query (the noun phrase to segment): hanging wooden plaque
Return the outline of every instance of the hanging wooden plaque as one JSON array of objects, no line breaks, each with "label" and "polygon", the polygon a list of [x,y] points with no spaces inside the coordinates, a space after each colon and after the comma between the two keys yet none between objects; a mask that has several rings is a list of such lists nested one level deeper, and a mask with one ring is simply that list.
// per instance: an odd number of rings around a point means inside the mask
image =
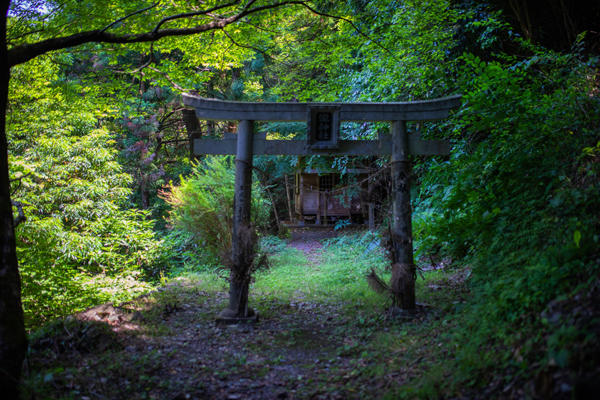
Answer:
[{"label": "hanging wooden plaque", "polygon": [[340,120],[340,107],[336,106],[315,106],[309,107],[307,124],[308,134],[307,136],[309,148],[313,150],[325,150],[336,149],[340,146],[338,144]]}]

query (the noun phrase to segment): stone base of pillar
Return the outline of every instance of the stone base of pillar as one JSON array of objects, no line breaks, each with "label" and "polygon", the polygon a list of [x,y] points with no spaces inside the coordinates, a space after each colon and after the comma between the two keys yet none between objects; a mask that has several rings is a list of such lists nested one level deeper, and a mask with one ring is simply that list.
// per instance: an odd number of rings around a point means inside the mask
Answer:
[{"label": "stone base of pillar", "polygon": [[248,316],[244,317],[236,316],[235,312],[229,309],[225,309],[217,316],[216,321],[216,325],[234,325],[253,324],[258,322],[259,318],[258,313],[255,313],[253,309],[248,308]]}]

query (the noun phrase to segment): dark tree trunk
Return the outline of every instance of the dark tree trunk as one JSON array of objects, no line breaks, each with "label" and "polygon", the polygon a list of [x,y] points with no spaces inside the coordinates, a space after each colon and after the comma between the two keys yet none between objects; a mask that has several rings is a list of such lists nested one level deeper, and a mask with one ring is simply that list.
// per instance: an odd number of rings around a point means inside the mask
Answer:
[{"label": "dark tree trunk", "polygon": [[146,187],[146,183],[145,181],[146,177],[144,177],[142,171],[140,171],[140,180],[141,178],[140,187],[140,198],[141,208],[144,209],[148,209],[149,207],[149,196],[150,194]]},{"label": "dark tree trunk", "polygon": [[375,229],[375,214],[374,210],[375,206],[374,201],[374,193],[373,195],[374,184],[373,179],[369,173],[367,193],[367,201],[366,203],[368,207],[368,229],[372,231],[376,230]]},{"label": "dark tree trunk", "polygon": [[[16,252],[16,248],[8,169],[8,147],[6,133],[6,116],[8,97],[8,88],[10,77],[10,68],[6,65],[1,67],[0,88],[0,227],[0,369],[0,392],[2,397],[8,399],[18,399],[18,390],[22,366],[27,346],[21,301],[21,287]],[[0,36],[1,34],[0,57],[4,64],[7,58],[6,35],[6,18],[8,5],[6,1],[1,7]]]},{"label": "dark tree trunk", "polygon": [[194,153],[194,143],[195,139],[202,139],[202,132],[200,124],[194,110],[186,109],[182,109],[182,118],[188,133],[189,146],[190,150],[190,160],[193,160],[195,158]]}]

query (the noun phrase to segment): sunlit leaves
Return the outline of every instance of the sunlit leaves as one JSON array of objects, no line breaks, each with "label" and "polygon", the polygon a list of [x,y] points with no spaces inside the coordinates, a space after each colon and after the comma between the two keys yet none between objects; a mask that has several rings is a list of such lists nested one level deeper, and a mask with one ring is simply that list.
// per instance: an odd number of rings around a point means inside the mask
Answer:
[{"label": "sunlit leaves", "polygon": [[[146,212],[128,210],[132,179],[117,161],[117,151],[113,135],[106,128],[99,128],[96,115],[113,113],[110,109],[103,109],[103,102],[68,86],[78,84],[63,80],[64,74],[45,56],[14,68],[9,103],[7,130],[12,192],[12,198],[22,204],[27,219],[16,228],[17,250],[23,283],[23,303],[29,326],[100,302],[125,298],[133,293],[108,294],[101,285],[118,276],[128,279],[144,270],[148,271],[157,270],[156,259],[159,243],[152,229],[153,222]],[[137,289],[148,288],[147,284],[139,283]]]}]

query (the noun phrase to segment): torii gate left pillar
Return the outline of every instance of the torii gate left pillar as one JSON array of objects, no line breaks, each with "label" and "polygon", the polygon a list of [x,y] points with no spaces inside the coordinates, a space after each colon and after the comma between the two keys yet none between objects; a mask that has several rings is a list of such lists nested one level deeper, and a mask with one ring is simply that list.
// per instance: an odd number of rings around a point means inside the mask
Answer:
[{"label": "torii gate left pillar", "polygon": [[232,262],[230,274],[229,305],[219,316],[225,321],[230,320],[236,321],[247,320],[252,321],[258,319],[253,310],[248,308],[248,296],[250,277],[249,270],[253,261],[253,242],[252,237],[253,233],[251,225],[251,198],[253,154],[253,121],[243,120],[238,123],[237,142],[237,147],[235,163],[236,169],[235,184],[233,226],[232,239]]},{"label": "torii gate left pillar", "polygon": [[[240,323],[258,320],[256,314],[248,307],[249,273],[253,259],[253,244],[250,219],[253,154],[290,155],[354,155],[358,156],[377,155],[391,155],[392,167],[393,217],[391,229],[393,246],[391,286],[399,306],[407,310],[415,310],[415,287],[416,269],[413,258],[413,251],[410,194],[410,155],[430,155],[449,154],[450,146],[446,141],[422,140],[417,135],[407,133],[406,121],[434,120],[447,117],[450,110],[459,106],[461,95],[426,101],[387,103],[259,103],[231,102],[184,95],[184,104],[195,107],[197,118],[211,120],[239,120],[237,138],[226,135],[224,139],[196,139],[193,143],[193,154],[236,154],[236,169],[232,247],[232,262],[228,308],[221,313],[217,321],[223,323]],[[253,135],[253,124],[254,120],[267,121],[307,121],[309,134],[307,140],[268,140],[263,136]],[[387,135],[371,141],[357,140],[338,140],[339,126],[340,121],[392,121],[391,138]]]}]

